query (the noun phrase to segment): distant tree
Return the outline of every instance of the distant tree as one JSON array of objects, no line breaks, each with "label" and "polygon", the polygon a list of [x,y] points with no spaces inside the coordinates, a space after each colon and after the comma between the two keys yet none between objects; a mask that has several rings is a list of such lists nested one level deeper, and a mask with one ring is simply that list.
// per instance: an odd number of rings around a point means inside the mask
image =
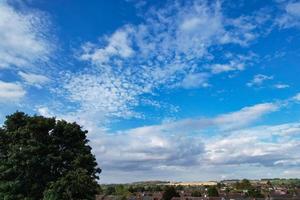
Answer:
[{"label": "distant tree", "polygon": [[252,186],[249,180],[245,179],[244,179],[241,181],[236,183],[236,189],[244,190],[248,190],[252,189]]},{"label": "distant tree", "polygon": [[168,187],[165,187],[163,195],[163,200],[170,200],[174,197],[179,197],[179,193],[176,191],[175,187],[171,186],[166,186]]},{"label": "distant tree", "polygon": [[208,188],[207,193],[208,191],[208,196],[211,197],[218,197],[219,195],[217,188],[214,186],[212,186]]},{"label": "distant tree", "polygon": [[136,192],[136,190],[133,186],[129,186],[128,189],[128,191],[132,193]]},{"label": "distant tree", "polygon": [[75,123],[69,123],[63,120],[55,120],[55,118],[47,118],[40,116],[29,116],[21,112],[16,112],[6,118],[4,125],[0,130],[0,199],[11,200],[45,200],[94,199],[94,196],[97,192],[98,185],[96,181],[101,170],[97,168],[97,164],[94,156],[91,152],[91,148],[86,137],[87,131],[83,131],[80,126]]},{"label": "distant tree", "polygon": [[116,195],[124,197],[126,197],[130,195],[130,190],[129,192],[128,188],[123,185],[118,185],[115,187],[116,193]]},{"label": "distant tree", "polygon": [[249,189],[247,193],[247,196],[254,198],[264,198],[264,196],[261,192],[260,190],[256,189],[252,189],[254,188],[250,189]]},{"label": "distant tree", "polygon": [[104,194],[104,192],[103,188],[99,185],[98,184],[97,193],[98,194]]},{"label": "distant tree", "polygon": [[178,190],[184,190],[184,186],[180,185],[177,185],[175,189]]},{"label": "distant tree", "polygon": [[271,181],[269,179],[266,184],[271,187],[272,185]]},{"label": "distant tree", "polygon": [[157,184],[154,188],[154,191],[158,192],[159,191],[163,191],[162,187],[158,185]]},{"label": "distant tree", "polygon": [[217,188],[220,188],[225,187],[225,184],[223,183],[218,182],[217,184]]},{"label": "distant tree", "polygon": [[105,194],[108,195],[115,195],[116,194],[116,190],[114,186],[108,186],[106,189]]},{"label": "distant tree", "polygon": [[201,191],[197,190],[193,190],[195,191],[192,191],[191,196],[194,197],[201,197],[202,196]]},{"label": "distant tree", "polygon": [[145,187],[141,185],[140,185],[135,188],[137,192],[142,192],[146,191]]},{"label": "distant tree", "polygon": [[148,191],[155,192],[162,191],[162,190],[161,186],[157,185],[151,185],[153,186],[149,186],[147,189]]}]

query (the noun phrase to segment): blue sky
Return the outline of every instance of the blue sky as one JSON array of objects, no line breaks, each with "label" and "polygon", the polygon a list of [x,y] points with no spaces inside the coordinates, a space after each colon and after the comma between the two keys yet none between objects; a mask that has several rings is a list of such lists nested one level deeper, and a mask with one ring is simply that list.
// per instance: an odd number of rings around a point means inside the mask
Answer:
[{"label": "blue sky", "polygon": [[300,2],[295,0],[251,1],[208,1],[202,0],[180,1],[136,1],[132,0],[96,1],[77,1],[0,0],[0,119],[2,124],[7,115],[17,110],[77,122],[89,131],[89,138],[98,162],[103,171],[100,182],[104,183],[149,180],[167,180],[182,181],[213,180],[242,178],[300,177],[299,165],[300,133]]}]

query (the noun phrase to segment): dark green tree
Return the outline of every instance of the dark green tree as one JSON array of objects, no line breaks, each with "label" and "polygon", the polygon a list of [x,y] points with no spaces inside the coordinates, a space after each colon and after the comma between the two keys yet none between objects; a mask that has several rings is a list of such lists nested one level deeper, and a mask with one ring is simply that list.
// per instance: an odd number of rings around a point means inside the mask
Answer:
[{"label": "dark green tree", "polygon": [[208,191],[208,196],[211,197],[218,197],[219,195],[217,188],[214,186],[212,186],[208,188],[207,193]]},{"label": "dark green tree", "polygon": [[193,190],[195,191],[192,191],[191,196],[194,197],[201,197],[202,196],[201,191],[197,190]]},{"label": "dark green tree", "polygon": [[254,188],[250,189],[249,189],[246,195],[253,198],[264,198],[264,196],[261,192],[260,190],[256,189],[252,189]]},{"label": "dark green tree", "polygon": [[236,188],[242,190],[248,190],[252,189],[252,186],[249,180],[245,179],[244,179],[241,181],[236,183]]},{"label": "dark green tree", "polygon": [[165,187],[163,194],[163,200],[170,200],[174,197],[179,197],[179,195],[175,188],[176,187],[170,186],[166,186],[168,187]]},{"label": "dark green tree", "polygon": [[43,199],[48,200],[87,199],[94,199],[98,185],[96,181],[101,170],[97,166],[95,158],[91,152],[91,148],[86,137],[87,131],[83,131],[79,125],[75,123],[69,123],[63,120],[57,120],[54,118],[47,118],[40,116],[29,116],[21,112],[17,112],[9,116],[8,115],[3,127],[0,130],[0,199],[11,200],[38,200]]},{"label": "dark green tree", "polygon": [[105,194],[108,195],[115,195],[116,194],[116,190],[114,186],[108,186],[106,189]]}]

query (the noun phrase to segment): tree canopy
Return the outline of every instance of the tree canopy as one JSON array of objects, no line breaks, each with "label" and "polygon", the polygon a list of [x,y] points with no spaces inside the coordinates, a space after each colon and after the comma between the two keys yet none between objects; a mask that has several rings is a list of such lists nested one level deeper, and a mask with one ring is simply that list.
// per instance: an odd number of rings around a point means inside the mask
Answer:
[{"label": "tree canopy", "polygon": [[177,192],[175,187],[171,186],[166,186],[168,187],[165,187],[163,195],[163,198],[161,199],[166,200],[170,200],[174,197],[179,197],[179,193]]},{"label": "tree canopy", "polygon": [[40,116],[29,116],[22,112],[17,112],[7,117],[2,128],[0,128],[0,199],[11,200],[38,200],[42,199],[47,200],[87,199],[94,199],[97,191],[98,185],[96,181],[101,170],[97,166],[96,159],[92,153],[86,137],[87,131],[83,131],[79,125],[75,123],[69,123],[63,120],[57,120],[54,118],[48,118]]},{"label": "tree canopy", "polygon": [[235,187],[238,189],[243,190],[247,190],[252,189],[252,186],[249,180],[245,179],[241,180],[243,181],[237,182]]},{"label": "tree canopy", "polygon": [[218,197],[219,195],[217,188],[214,186],[212,186],[208,188],[207,192],[209,197]]}]

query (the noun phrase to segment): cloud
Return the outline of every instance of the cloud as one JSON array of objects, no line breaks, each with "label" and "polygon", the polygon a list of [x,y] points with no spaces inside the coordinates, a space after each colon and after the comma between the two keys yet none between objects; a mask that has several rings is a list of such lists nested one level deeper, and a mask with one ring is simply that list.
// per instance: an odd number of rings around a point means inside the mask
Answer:
[{"label": "cloud", "polygon": [[[120,131],[113,134],[107,134],[101,135],[101,139],[96,138],[92,140],[96,149],[96,154],[100,155],[99,160],[103,160],[102,165],[106,168],[113,168],[125,170],[147,170],[159,166],[184,166],[199,165],[200,160],[204,151],[204,143],[202,135],[206,130],[215,127],[220,131],[240,128],[250,124],[261,117],[265,114],[272,112],[276,110],[276,106],[270,103],[266,103],[244,108],[238,111],[217,116],[215,118],[187,119],[157,125],[140,127],[124,131]],[[110,147],[114,147],[112,150]]]},{"label": "cloud", "polygon": [[207,61],[214,63],[213,55],[215,47],[225,47],[229,44],[240,46],[246,46],[256,38],[256,26],[252,25],[254,18],[250,16],[230,18],[223,13],[221,2],[211,3],[204,1],[192,1],[185,4],[178,3],[168,4],[161,8],[147,11],[139,24],[125,24],[110,35],[100,36],[100,41],[95,43],[87,42],[83,44],[81,49],[77,55],[78,59],[89,64],[85,69],[78,73],[68,74],[63,79],[62,91],[66,94],[67,99],[80,105],[80,110],[85,112],[96,111],[108,117],[127,118],[144,115],[134,112],[136,107],[143,104],[143,95],[152,95],[161,89],[181,87],[185,89],[210,87],[209,78],[216,74],[227,71],[244,70],[247,60],[246,56],[240,55],[233,59],[224,58],[224,63],[228,62],[228,65],[215,64],[212,71],[202,64]]},{"label": "cloud", "polygon": [[45,76],[37,74],[23,72],[21,71],[17,73],[19,74],[17,75],[21,76],[21,77],[27,84],[35,86],[39,88],[41,88],[41,84],[42,85],[50,81],[49,78],[48,78]]},{"label": "cloud", "polygon": [[132,56],[134,53],[134,51],[131,46],[131,40],[129,37],[131,30],[130,28],[126,28],[123,30],[118,30],[109,37],[104,38],[105,42],[109,43],[103,48],[99,48],[91,43],[87,43],[82,47],[84,52],[81,56],[82,61],[83,60],[90,60],[98,64],[99,65],[104,65],[110,61],[113,57],[127,58]]},{"label": "cloud", "polygon": [[229,53],[225,54],[225,57],[228,58],[229,61],[226,63],[220,63],[212,64],[209,68],[212,74],[219,74],[229,72],[241,71],[245,70],[247,65],[252,65],[253,63],[256,59],[257,55],[251,52],[246,55],[235,54]]},{"label": "cloud", "polygon": [[[191,180],[207,178],[212,179],[216,178],[221,179],[226,173],[230,177],[245,177],[245,173],[244,168],[253,172],[256,171],[262,176],[264,171],[276,171],[277,176],[285,176],[278,173],[282,171],[282,166],[287,170],[299,165],[300,156],[296,153],[300,150],[300,142],[293,136],[300,136],[300,122],[283,124],[259,126],[252,126],[245,128],[231,130],[224,132],[221,129],[213,130],[207,124],[202,121],[197,121],[197,125],[189,120],[175,122],[170,124],[164,124],[153,126],[147,126],[109,134],[105,134],[98,138],[92,140],[93,149],[104,171],[109,175],[109,179],[106,174],[102,177],[104,181],[129,182],[135,180],[134,175],[129,179],[124,175],[127,171],[136,175],[141,174],[141,177],[157,178],[164,179],[165,174],[169,178],[177,180],[181,178],[180,174],[182,173],[185,180]],[[195,176],[190,177],[189,174],[200,170],[204,172],[208,170],[207,168],[212,169],[214,173],[210,172],[208,177],[201,173]],[[223,116],[228,115],[232,115],[232,113],[221,115]],[[230,174],[234,170],[236,175]],[[206,130],[210,130],[207,136]],[[113,174],[119,174],[116,178]]]},{"label": "cloud", "polygon": [[212,66],[212,73],[216,74],[224,72],[232,71],[237,70],[235,69],[242,70],[244,68],[242,64],[236,67],[231,65],[225,64],[216,64]]},{"label": "cloud", "polygon": [[254,127],[247,129],[243,129],[232,132],[224,138],[216,137],[207,147],[207,156],[210,163],[222,165],[235,165],[248,163],[249,164],[258,164],[266,166],[279,166],[284,164],[291,166],[295,164],[289,161],[292,160],[298,160],[299,156],[290,152],[296,152],[300,149],[299,142],[296,138],[286,136],[291,136],[291,129],[294,129],[292,134],[300,134],[299,123],[292,123],[290,124],[283,124],[271,126],[264,126]]},{"label": "cloud", "polygon": [[75,76],[71,75],[70,79],[66,79],[66,84],[63,86],[66,91],[69,99],[74,102],[80,102],[80,112],[91,113],[99,113],[99,118],[108,117],[127,117],[138,116],[130,109],[137,104],[136,96],[140,94],[143,89],[136,85],[131,84],[127,79],[126,75],[122,76],[114,76],[109,72],[104,72],[100,74],[78,74]]},{"label": "cloud", "polygon": [[184,88],[194,88],[205,87],[209,87],[209,85],[208,81],[209,75],[206,73],[193,73],[195,74],[190,74],[186,76],[185,77],[182,81],[181,86]]},{"label": "cloud", "polygon": [[0,48],[0,68],[20,67],[22,68],[31,66],[35,63],[39,61],[44,61],[48,60],[48,56],[50,52],[51,46],[47,42],[46,36],[42,33],[46,28],[44,23],[41,22],[42,17],[39,16],[40,14],[32,12],[31,13],[21,12],[20,10],[16,10],[5,1],[0,1],[0,41],[1,39]]},{"label": "cloud", "polygon": [[128,171],[150,171],[161,166],[180,166],[193,165],[198,162],[199,157],[204,150],[202,141],[194,137],[191,138],[153,132],[152,134],[144,134],[142,128],[138,129],[132,130],[114,135],[106,135],[99,139],[92,140],[92,146],[98,146],[94,150],[99,160],[102,160],[101,166],[106,169]]},{"label": "cloud", "polygon": [[261,74],[256,74],[258,75],[255,75],[253,79],[249,82],[247,84],[248,87],[259,86],[261,86],[264,82],[268,80],[272,80],[273,78],[273,76],[269,76]]},{"label": "cloud", "polygon": [[26,93],[22,86],[18,83],[14,83],[8,82],[0,81],[0,99],[1,103],[6,103],[19,101],[22,97],[24,97]]},{"label": "cloud", "polygon": [[44,107],[41,106],[36,109],[39,114],[45,117],[54,117],[55,116],[49,109],[49,108],[44,106]]},{"label": "cloud", "polygon": [[[235,111],[221,114],[210,118],[189,118],[147,126],[143,126],[126,130],[112,131],[108,129],[100,129],[97,122],[102,120],[92,113],[84,113],[57,117],[78,122],[90,131],[89,138],[95,154],[103,171],[101,182],[128,182],[137,180],[137,177],[156,179],[177,179],[191,180],[208,178],[209,179],[220,179],[225,176],[243,178],[247,170],[251,169],[252,177],[259,176],[271,171],[280,177],[284,177],[283,170],[291,169],[297,165],[300,158],[297,153],[300,149],[300,144],[297,138],[300,136],[300,122],[282,124],[255,126],[254,124],[264,116],[282,109],[281,101],[277,102],[263,103],[245,107]],[[54,116],[48,107],[39,107],[37,111],[46,116]],[[199,170],[210,174],[206,176],[202,173],[195,176],[189,175]],[[237,174],[231,174],[233,169]],[[130,172],[130,179],[126,174]]]},{"label": "cloud", "polygon": [[235,112],[219,116],[214,120],[216,124],[221,124],[223,128],[228,129],[230,129],[244,126],[251,123],[255,121],[264,115],[275,111],[279,109],[279,105],[272,103],[262,103],[264,104],[259,104],[249,107],[242,108],[240,111]]},{"label": "cloud", "polygon": [[282,84],[278,83],[280,84],[275,84],[274,87],[278,89],[285,89],[291,87],[287,84]]},{"label": "cloud", "polygon": [[284,5],[284,8],[285,6],[284,12],[281,16],[277,18],[276,23],[277,21],[277,25],[282,28],[286,28],[299,27],[300,25],[300,2],[289,2]]},{"label": "cloud", "polygon": [[297,100],[295,101],[300,101],[300,93],[299,93],[295,95],[292,99]]},{"label": "cloud", "polygon": [[215,64],[211,67],[212,71],[213,74],[217,74],[225,72],[234,71],[239,70],[240,71],[244,70],[244,63],[239,63],[231,62],[228,64]]}]

